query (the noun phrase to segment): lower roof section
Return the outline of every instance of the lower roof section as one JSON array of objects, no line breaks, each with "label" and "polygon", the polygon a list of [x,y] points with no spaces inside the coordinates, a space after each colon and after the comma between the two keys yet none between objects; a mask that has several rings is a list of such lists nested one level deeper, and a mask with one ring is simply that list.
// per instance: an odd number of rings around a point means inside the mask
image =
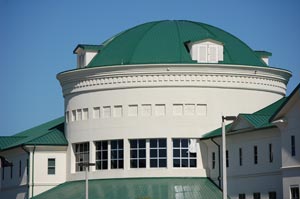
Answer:
[{"label": "lower roof section", "polygon": [[[117,179],[89,180],[89,199],[121,199],[164,199],[168,198],[185,199],[222,199],[222,192],[210,179],[206,178],[135,178],[131,179]],[[71,182],[67,182],[60,185],[33,198],[36,199],[51,199],[55,198],[66,199],[85,199],[85,181],[73,181]]]}]

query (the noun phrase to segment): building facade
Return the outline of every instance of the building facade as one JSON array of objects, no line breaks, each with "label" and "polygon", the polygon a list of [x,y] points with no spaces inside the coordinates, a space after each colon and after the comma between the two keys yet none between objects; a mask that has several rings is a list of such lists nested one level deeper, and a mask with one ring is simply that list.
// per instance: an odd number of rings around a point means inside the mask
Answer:
[{"label": "building facade", "polygon": [[[153,197],[190,198],[192,193],[205,198],[221,198],[221,187],[220,150],[221,140],[219,130],[222,115],[240,115],[228,132],[228,193],[233,198],[275,198],[281,198],[286,191],[284,186],[291,183],[297,190],[294,175],[299,166],[297,160],[294,164],[295,173],[289,174],[293,169],[287,168],[284,182],[282,174],[283,141],[282,133],[285,129],[272,124],[270,119],[285,101],[286,86],[291,75],[289,71],[268,66],[268,60],[271,53],[263,51],[254,51],[239,39],[221,29],[202,23],[187,21],[157,21],[136,26],[110,38],[100,45],[78,45],[73,52],[77,57],[77,68],[56,75],[61,84],[65,105],[65,117],[54,120],[14,136],[0,138],[0,154],[4,162],[2,170],[1,194],[10,198],[49,198],[78,182],[83,183],[85,176],[83,163],[90,162],[96,165],[89,168],[89,178],[96,186],[99,180],[113,180],[114,184],[118,184],[120,180],[127,180],[134,184],[133,179],[140,179],[147,183],[150,177],[166,183],[164,191],[156,189],[152,182],[143,184],[147,190],[141,198]],[[185,177],[191,181],[198,177],[199,187],[180,183]],[[7,170],[11,169],[15,176],[19,160],[20,177],[13,180]],[[138,197],[136,191],[127,191],[123,198]],[[292,118],[299,117],[299,109],[292,107],[293,112]],[[287,109],[281,110],[272,119],[276,120]],[[248,117],[258,119],[261,123],[250,123]],[[172,181],[164,180],[171,178],[180,184],[174,185]],[[202,186],[213,188],[201,191]],[[252,149],[256,155],[252,161]],[[294,135],[295,143],[299,136]],[[100,196],[93,190],[96,198]],[[117,196],[101,195],[112,198]],[[269,182],[267,186],[263,186],[265,182]]]}]

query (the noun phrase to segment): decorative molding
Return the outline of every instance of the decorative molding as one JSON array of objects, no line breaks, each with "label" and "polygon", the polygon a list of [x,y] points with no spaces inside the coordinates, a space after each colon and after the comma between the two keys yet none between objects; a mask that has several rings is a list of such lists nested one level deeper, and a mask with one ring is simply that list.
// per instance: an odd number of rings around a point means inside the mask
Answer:
[{"label": "decorative molding", "polygon": [[74,79],[74,81],[64,82],[63,89],[64,96],[78,92],[84,92],[94,90],[99,90],[122,89],[126,88],[149,87],[181,87],[179,86],[188,87],[206,87],[229,88],[242,89],[263,90],[278,93],[284,95],[286,90],[285,82],[278,78],[261,76],[257,76],[228,74],[201,74],[181,72],[182,73],[163,73],[141,74],[137,73],[127,74],[105,75],[96,75],[82,78]]}]

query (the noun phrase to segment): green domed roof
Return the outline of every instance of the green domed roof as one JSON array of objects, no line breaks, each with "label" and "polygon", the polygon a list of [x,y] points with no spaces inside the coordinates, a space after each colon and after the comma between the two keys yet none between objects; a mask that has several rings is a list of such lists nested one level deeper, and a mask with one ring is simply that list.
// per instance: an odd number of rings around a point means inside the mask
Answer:
[{"label": "green domed roof", "polygon": [[158,21],[142,24],[120,33],[104,42],[101,50],[90,63],[87,67],[107,66],[112,65],[145,64],[166,64],[170,63],[183,64],[192,64],[197,62],[192,59],[185,43],[208,39],[215,40],[222,43],[224,47],[224,59],[218,63],[221,64],[251,65],[256,66],[268,66],[255,54],[256,53],[243,42],[234,36],[220,29],[203,23],[180,20],[167,20],[163,21]]}]

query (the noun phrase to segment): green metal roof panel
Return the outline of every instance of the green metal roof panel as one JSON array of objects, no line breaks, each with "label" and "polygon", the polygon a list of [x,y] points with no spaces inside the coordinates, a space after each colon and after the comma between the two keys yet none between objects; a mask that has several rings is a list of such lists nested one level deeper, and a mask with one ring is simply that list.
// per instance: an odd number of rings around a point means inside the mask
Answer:
[{"label": "green metal roof panel", "polygon": [[27,137],[25,136],[0,136],[0,150],[3,149],[12,144],[18,142],[23,139]]},{"label": "green metal roof panel", "polygon": [[185,44],[187,42],[198,41],[208,39],[212,39],[223,43],[224,47],[224,61],[220,62],[222,64],[228,64],[249,65],[266,67],[267,66],[256,54],[256,53],[243,42],[234,36],[218,28],[202,23],[180,20],[167,20],[163,21],[158,21],[142,24],[127,30],[109,39],[103,43],[103,49],[94,58],[89,64],[88,67],[108,66],[112,65],[133,64],[149,64],[172,63],[185,63],[192,64],[197,62],[192,60]]},{"label": "green metal roof panel", "polygon": [[254,112],[254,114],[259,115],[268,115],[270,116],[274,114],[285,101],[286,101],[287,97],[284,97],[279,100],[264,108],[258,111]]},{"label": "green metal roof panel", "polygon": [[61,117],[32,128],[19,133],[13,136],[5,137],[0,137],[0,150],[3,150],[19,146],[28,144],[29,145],[33,144],[38,145],[67,145],[68,143],[64,135],[64,117]]},{"label": "green metal roof panel", "polygon": [[[273,124],[269,122],[270,119],[273,114],[280,108],[282,104],[284,104],[287,98],[285,97],[284,97],[279,100],[260,110],[255,112],[252,114],[239,114],[238,117],[241,117],[248,121],[253,127],[253,129],[257,129],[262,128],[274,126]],[[222,135],[222,130],[223,129],[219,128],[205,134],[200,138],[203,139],[207,139],[220,136]],[[228,125],[226,127],[226,133],[231,127],[232,123]]]},{"label": "green metal roof panel", "polygon": [[253,51],[260,57],[268,57],[272,56],[272,53],[271,52],[263,51]]},{"label": "green metal roof panel", "polygon": [[[164,199],[170,198],[191,199],[222,199],[222,193],[218,187],[207,178],[135,178],[133,179],[123,179],[91,180],[89,182],[89,198],[92,199]],[[75,181],[73,182],[67,182],[58,186],[33,198],[36,199],[51,199],[55,198],[66,199],[85,199],[85,181]]]},{"label": "green metal roof panel", "polygon": [[[201,138],[202,139],[207,139],[220,136],[222,135],[222,128],[217,128],[219,129],[216,129],[203,135]],[[225,131],[227,132],[231,127],[232,123],[229,124],[225,126]]]},{"label": "green metal roof panel", "polygon": [[27,145],[68,145],[68,142],[65,137],[63,132],[60,131],[56,129],[53,129],[46,134],[36,138],[30,141],[26,142]]}]

